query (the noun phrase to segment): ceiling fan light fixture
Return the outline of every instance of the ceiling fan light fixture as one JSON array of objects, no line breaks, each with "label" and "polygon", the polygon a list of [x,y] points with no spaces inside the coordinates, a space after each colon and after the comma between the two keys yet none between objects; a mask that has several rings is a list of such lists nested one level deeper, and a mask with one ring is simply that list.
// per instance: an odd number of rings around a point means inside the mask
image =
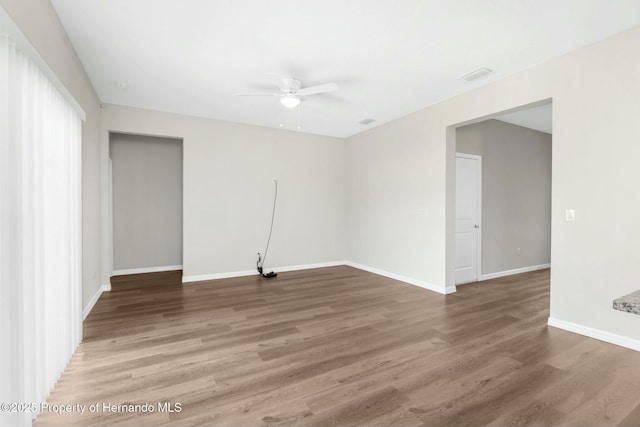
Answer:
[{"label": "ceiling fan light fixture", "polygon": [[294,108],[298,106],[300,102],[300,98],[298,96],[292,95],[285,95],[280,98],[280,100],[281,104],[288,108]]}]

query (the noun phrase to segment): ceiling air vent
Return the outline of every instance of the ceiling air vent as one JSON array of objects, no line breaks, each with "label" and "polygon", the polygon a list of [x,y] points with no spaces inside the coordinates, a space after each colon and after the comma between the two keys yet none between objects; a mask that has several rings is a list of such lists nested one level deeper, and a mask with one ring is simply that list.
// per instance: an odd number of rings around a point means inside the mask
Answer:
[{"label": "ceiling air vent", "polygon": [[377,120],[369,118],[365,118],[359,121],[359,123],[363,125],[368,125],[376,121]]},{"label": "ceiling air vent", "polygon": [[469,82],[473,81],[487,75],[493,72],[492,70],[486,67],[481,67],[462,76],[458,79],[463,80]]}]

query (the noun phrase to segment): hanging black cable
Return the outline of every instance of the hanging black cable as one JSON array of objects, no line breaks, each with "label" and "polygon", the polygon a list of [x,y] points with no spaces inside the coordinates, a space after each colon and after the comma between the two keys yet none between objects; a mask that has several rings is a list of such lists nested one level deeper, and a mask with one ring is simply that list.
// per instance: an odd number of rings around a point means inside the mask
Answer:
[{"label": "hanging black cable", "polygon": [[263,273],[263,269],[264,263],[267,257],[268,251],[273,229],[276,207],[277,204],[278,186],[277,180],[274,177],[273,181],[275,185],[274,199],[273,203],[272,216],[271,221],[268,238],[265,250],[264,257],[261,258],[261,254],[258,252],[257,269],[261,276],[267,278],[271,278],[277,276],[276,272]]}]

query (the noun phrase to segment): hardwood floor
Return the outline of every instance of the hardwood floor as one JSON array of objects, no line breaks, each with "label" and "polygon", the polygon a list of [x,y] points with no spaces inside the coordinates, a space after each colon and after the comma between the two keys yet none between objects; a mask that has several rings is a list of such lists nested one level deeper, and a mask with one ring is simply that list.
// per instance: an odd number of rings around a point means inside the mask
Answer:
[{"label": "hardwood floor", "polygon": [[[85,338],[49,398],[48,404],[87,404],[84,415],[43,412],[33,425],[114,426],[354,426],[640,426],[640,353],[546,326],[549,303],[549,272],[545,270],[458,287],[458,292],[447,296],[345,266],[279,274],[274,280],[249,277],[180,285],[180,271],[113,278],[113,292],[104,293],[85,322]],[[150,404],[154,412],[132,413],[113,411],[123,404]],[[175,412],[159,411],[158,404],[168,403]],[[90,412],[91,404],[98,404],[98,411]]]}]

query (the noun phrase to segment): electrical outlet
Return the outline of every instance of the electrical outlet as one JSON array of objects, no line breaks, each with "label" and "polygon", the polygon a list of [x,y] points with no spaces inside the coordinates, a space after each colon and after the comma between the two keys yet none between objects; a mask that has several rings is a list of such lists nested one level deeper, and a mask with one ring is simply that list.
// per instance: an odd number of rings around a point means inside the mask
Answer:
[{"label": "electrical outlet", "polygon": [[522,255],[521,254],[521,248],[518,247],[516,251],[518,256]]}]

